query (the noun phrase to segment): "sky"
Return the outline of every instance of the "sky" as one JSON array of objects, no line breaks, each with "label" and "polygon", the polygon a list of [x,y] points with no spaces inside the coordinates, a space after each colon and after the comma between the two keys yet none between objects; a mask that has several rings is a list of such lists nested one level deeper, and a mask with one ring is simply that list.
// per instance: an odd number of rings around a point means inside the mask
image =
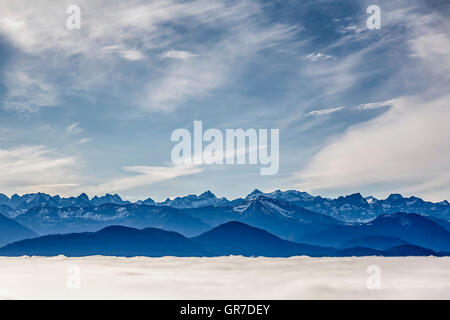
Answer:
[{"label": "sky", "polygon": [[[435,202],[450,198],[450,45],[450,7],[447,1],[433,0],[366,1],[362,0],[331,1],[327,0],[304,1],[212,0],[179,1],[173,0],[135,1],[95,0],[41,1],[3,0],[0,4],[0,176],[0,192],[8,195],[38,192],[68,196],[86,192],[89,196],[116,193],[129,200],[152,198],[158,200],[210,190],[219,196],[242,197],[256,188],[265,191],[295,189],[329,197],[358,192],[383,198],[392,193],[419,196]],[[263,176],[256,165],[174,165],[171,160],[171,134],[177,127],[192,130],[194,121],[202,121],[204,129],[280,129],[280,165],[277,175]],[[67,29],[67,7],[74,4],[81,9],[81,28]],[[380,6],[381,29],[370,30],[366,24],[370,4]]]}]

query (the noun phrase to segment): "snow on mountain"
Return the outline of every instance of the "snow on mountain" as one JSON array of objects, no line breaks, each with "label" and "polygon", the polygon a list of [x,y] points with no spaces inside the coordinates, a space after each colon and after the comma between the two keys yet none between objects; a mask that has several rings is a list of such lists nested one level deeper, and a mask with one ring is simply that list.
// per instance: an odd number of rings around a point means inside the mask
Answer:
[{"label": "snow on mountain", "polygon": [[294,190],[283,191],[279,190],[274,191],[270,193],[264,193],[257,189],[256,189],[248,195],[245,199],[249,200],[253,199],[262,195],[269,198],[279,199],[284,200],[289,202],[300,201],[311,201],[315,198],[306,192],[302,192]]},{"label": "snow on mountain", "polygon": [[217,198],[211,191],[207,191],[198,196],[196,195],[190,195],[183,197],[178,197],[172,200],[168,199],[162,202],[158,204],[164,206],[169,206],[180,209],[187,208],[195,208],[211,206],[226,206],[231,202],[224,198]]},{"label": "snow on mountain", "polygon": [[[223,197],[218,199],[210,190],[198,195],[190,195],[166,200],[162,202],[156,203],[150,198],[135,203],[139,204],[167,206],[179,209],[214,207],[233,207],[236,212],[244,208],[248,202],[261,196],[291,203],[315,212],[327,215],[339,220],[349,222],[362,222],[369,221],[380,215],[398,212],[407,212],[427,215],[446,220],[450,220],[450,204],[447,200],[436,203],[425,201],[417,197],[406,198],[399,194],[392,194],[384,200],[369,196],[365,198],[359,193],[339,197],[334,199],[317,196],[313,196],[306,192],[291,190],[284,191],[278,190],[265,193],[256,189],[243,199],[239,198],[231,201]],[[10,218],[14,218],[32,208],[39,207],[56,207],[60,208],[71,207],[93,207],[105,204],[130,204],[130,202],[122,200],[118,194],[110,195],[96,196],[91,199],[85,194],[74,197],[62,198],[58,196],[52,196],[42,193],[21,195],[14,195],[10,198],[0,193],[0,205],[7,206],[14,210],[0,209],[0,213]]]},{"label": "snow on mountain", "polygon": [[293,190],[285,191],[276,190],[270,193],[263,193],[259,190],[255,190],[247,196],[246,199],[251,199],[262,195],[266,197],[287,201],[315,212],[325,214],[342,221],[351,222],[362,222],[369,221],[380,215],[401,212],[415,213],[427,215],[446,220],[450,220],[450,204],[446,201],[436,203],[425,201],[417,197],[412,197],[406,198],[399,194],[392,194],[385,199],[377,199],[371,196],[365,198],[359,193],[339,197],[335,199],[328,198],[324,198],[320,196],[312,196],[305,192],[301,192]]},{"label": "snow on mountain", "polygon": [[209,229],[211,227],[199,219],[182,213],[180,210],[170,207],[130,204],[123,205],[117,204],[105,204],[95,207],[68,207],[64,208],[46,207],[38,207],[30,209],[25,213],[17,216],[16,221],[42,235],[56,233],[65,233],[89,231],[96,231],[103,227],[111,225],[121,225],[138,228],[151,227],[156,227],[171,231],[176,231],[188,236],[196,235]]},{"label": "snow on mountain", "polygon": [[108,203],[117,204],[128,204],[131,202],[122,200],[118,194],[113,195],[107,194],[101,197],[95,196],[90,200],[88,196],[84,193],[83,193],[76,197],[61,198],[59,195],[53,196],[43,193],[35,193],[31,194],[27,194],[20,196],[15,194],[10,198],[3,194],[0,194],[0,205],[5,205],[15,210],[19,210],[19,213],[32,208],[39,207],[54,207],[58,208],[71,207],[84,207],[97,206]]},{"label": "snow on mountain", "polygon": [[[94,206],[96,206],[104,204],[109,204],[107,203],[114,204],[128,204],[131,202],[122,200],[120,196],[116,194],[112,195],[110,194],[106,194],[106,195],[99,197],[95,196],[91,199],[90,204]],[[150,199],[145,200],[148,202]]]},{"label": "snow on mountain", "polygon": [[300,235],[326,229],[339,224],[340,222],[326,215],[314,212],[286,201],[269,197],[262,194],[256,197],[251,197],[245,202],[234,207],[232,211],[238,214],[238,218],[234,219],[252,226],[266,230],[284,239],[292,240]]}]

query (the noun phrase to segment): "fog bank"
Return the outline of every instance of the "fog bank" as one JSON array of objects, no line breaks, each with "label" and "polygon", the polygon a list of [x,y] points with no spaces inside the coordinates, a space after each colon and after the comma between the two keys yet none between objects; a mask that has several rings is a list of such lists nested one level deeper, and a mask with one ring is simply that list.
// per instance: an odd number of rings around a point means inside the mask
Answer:
[{"label": "fog bank", "polygon": [[[0,298],[7,299],[203,299],[450,299],[450,258],[422,257],[393,258],[377,257],[349,258],[321,258],[295,257],[284,259],[231,257],[209,258],[148,258],[144,257],[126,258],[97,256],[77,258],[60,256],[51,258],[39,257],[22,257],[16,258],[0,257]],[[370,277],[381,285],[381,289],[369,289],[366,282]],[[375,266],[369,270],[380,270],[380,277],[367,273],[369,266]]]}]

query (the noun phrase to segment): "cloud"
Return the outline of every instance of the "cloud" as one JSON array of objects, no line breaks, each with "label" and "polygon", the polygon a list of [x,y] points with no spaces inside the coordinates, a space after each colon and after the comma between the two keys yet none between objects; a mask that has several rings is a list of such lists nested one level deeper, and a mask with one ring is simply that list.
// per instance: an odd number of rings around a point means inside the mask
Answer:
[{"label": "cloud", "polygon": [[389,183],[395,184],[398,191],[408,194],[415,194],[419,193],[435,200],[441,200],[448,197],[450,190],[450,146],[448,142],[450,135],[450,127],[448,127],[450,94],[430,101],[421,101],[419,97],[404,97],[396,99],[391,109],[379,117],[367,123],[350,128],[343,136],[336,138],[311,159],[306,167],[298,173],[299,185],[309,190],[330,190],[343,188],[356,190],[372,184],[383,183],[386,187]]},{"label": "cloud", "polygon": [[377,49],[386,44],[381,42],[373,42],[358,50],[353,50],[347,55],[333,59],[321,59],[323,63],[317,64],[309,64],[302,69],[303,76],[308,78],[308,83],[314,88],[320,87],[324,91],[320,97],[328,97],[334,98],[339,94],[343,94],[354,86],[360,83],[370,76],[378,72],[378,68],[373,66],[370,70],[364,67],[368,62],[368,57]]},{"label": "cloud", "polygon": [[79,126],[79,122],[74,122],[72,123],[66,127],[66,131],[72,134],[78,134],[82,132],[83,131]]},{"label": "cloud", "polygon": [[168,51],[167,51],[162,54],[161,53],[161,58],[181,59],[186,59],[198,56],[195,54],[193,54],[187,51],[175,50],[170,50]]},{"label": "cloud", "polygon": [[363,27],[356,25],[346,25],[348,26],[343,26],[338,28],[338,32],[346,34],[348,33],[352,34],[358,34],[368,30],[367,29],[365,26]]},{"label": "cloud", "polygon": [[324,60],[328,59],[333,58],[333,56],[324,54],[319,52],[315,53],[312,53],[307,55],[306,58],[311,61],[314,62],[318,60]]},{"label": "cloud", "polygon": [[393,100],[389,100],[385,101],[370,103],[361,104],[356,106],[355,109],[360,110],[369,110],[392,106],[391,105],[394,103],[396,103],[395,102],[394,98]]},{"label": "cloud", "polygon": [[345,107],[338,107],[334,108],[326,109],[314,110],[306,114],[305,116],[321,116],[328,115],[334,113],[343,109]]},{"label": "cloud", "polygon": [[84,144],[92,141],[94,139],[90,138],[84,138],[80,139],[78,142],[77,140],[77,144]]},{"label": "cloud", "polygon": [[0,149],[0,190],[6,194],[36,192],[47,192],[51,193],[73,187],[78,185],[79,179],[74,173],[78,165],[78,159],[74,157],[60,155],[54,151],[44,146],[39,145],[37,146],[26,146],[10,149]]},{"label": "cloud", "polygon": [[16,65],[13,70],[9,70],[5,73],[4,78],[8,88],[8,93],[6,98],[3,102],[4,108],[8,110],[25,111],[31,112],[41,107],[50,107],[58,105],[59,101],[59,98],[54,85],[49,82],[40,74],[34,74],[32,68],[21,65]]},{"label": "cloud", "polygon": [[[58,3],[49,2],[38,4],[31,2],[27,3],[5,0],[0,4],[0,8],[3,14],[0,20],[0,32],[4,33],[14,44],[29,53],[42,53],[57,49],[60,55],[68,55],[81,54],[99,60],[97,49],[106,46],[115,47],[118,51],[125,50],[136,50],[132,46],[136,41],[136,36],[143,36],[141,44],[147,47],[158,47],[158,43],[151,43],[160,37],[171,35],[162,31],[166,28],[160,25],[165,22],[192,17],[204,21],[217,18],[218,10],[225,7],[218,1],[211,1],[199,0],[188,3],[181,3],[173,0],[137,1],[125,4],[119,1],[96,0],[98,1],[81,0],[76,4],[81,8],[81,17],[82,25],[80,30],[70,30],[66,28],[66,21],[69,16],[66,12],[67,7],[73,3],[69,1],[62,1]],[[97,12],[102,12],[101,16]]]},{"label": "cloud", "polygon": [[[446,75],[446,79],[450,79],[449,73],[450,71],[450,34],[431,32],[410,40],[409,43],[412,49],[412,53],[411,56],[421,59],[421,61],[425,63],[428,68],[432,68],[432,72]],[[447,74],[442,72],[447,69]]]},{"label": "cloud", "polygon": [[[292,37],[298,30],[295,26],[279,25],[262,27],[251,21],[233,21],[240,15],[236,12],[236,17],[225,22],[227,32],[225,36],[208,46],[202,46],[195,52],[198,52],[196,59],[179,58],[182,54],[171,54],[174,62],[169,64],[164,75],[156,80],[149,83],[147,89],[148,93],[140,103],[145,109],[153,111],[172,111],[185,102],[201,98],[205,96],[226,83],[233,71],[243,64],[260,51],[279,46]],[[227,10],[239,11],[243,8],[231,8]],[[244,2],[242,5],[249,5]]]},{"label": "cloud", "polygon": [[145,55],[141,52],[137,50],[125,50],[120,53],[123,58],[127,60],[134,61],[136,61],[141,60],[145,58]]},{"label": "cloud", "polygon": [[[343,79],[336,82],[339,91],[355,83],[359,78],[363,80],[376,72],[376,68],[366,69],[363,65],[370,65],[368,61],[381,61],[380,53],[385,50],[398,47],[398,43],[402,43],[402,58],[390,60],[391,73],[386,73],[384,80],[372,90],[380,97],[389,98],[378,102],[360,104],[351,109],[362,110],[390,107],[375,119],[359,124],[353,124],[344,132],[328,138],[325,144],[306,164],[295,176],[298,187],[313,191],[333,193],[368,190],[382,197],[394,191],[410,195],[419,195],[428,199],[438,201],[449,198],[450,190],[450,148],[447,140],[450,135],[450,130],[447,124],[450,115],[448,85],[450,78],[450,44],[448,21],[437,13],[408,7],[408,10],[385,10],[380,38],[348,56],[342,68],[331,69],[331,76],[323,82],[333,79]],[[341,41],[339,45],[365,40],[373,33],[362,32]],[[376,56],[371,57],[366,55],[376,52]],[[334,88],[329,93],[340,92]],[[315,70],[315,75],[322,75],[319,71]],[[342,73],[334,73],[340,69]]]},{"label": "cloud", "polygon": [[[450,290],[450,259],[446,257],[366,257],[322,258],[302,256],[279,258],[231,256],[215,257],[126,257],[102,256],[68,257],[60,255],[55,257],[30,256],[14,257],[1,257],[0,262],[0,281],[2,285],[0,292],[0,299],[45,300],[86,300],[90,299],[113,300],[157,300],[161,299],[174,300],[359,300],[409,300],[446,299]],[[81,267],[82,290],[69,290],[65,284],[68,278],[69,265]],[[382,290],[370,290],[367,284],[376,279],[377,272],[371,273],[372,266],[379,266],[381,272]],[[273,312],[270,306],[269,313]]]},{"label": "cloud", "polygon": [[[403,64],[407,59],[408,49],[413,47],[412,42],[424,35],[427,39],[430,35],[443,33],[438,29],[448,29],[448,23],[435,12],[426,9],[420,1],[401,1],[382,4],[382,25],[381,30],[369,30],[366,26],[367,15],[357,15],[349,18],[350,24],[336,26],[336,30],[341,36],[334,41],[327,41],[325,46],[306,56],[313,60],[321,62],[301,67],[301,77],[308,77],[308,84],[313,88],[323,88],[323,94],[316,98],[336,99],[348,93],[352,94],[351,89],[366,83],[379,93],[380,89],[374,81],[382,74],[385,78],[384,83],[391,81],[392,86],[399,86],[410,81],[406,75],[404,80],[401,75],[396,72],[404,71]],[[447,40],[442,36],[436,36],[431,46],[437,50],[445,51],[445,49],[438,49],[440,41]],[[321,59],[324,51],[332,55],[333,59]],[[385,55],[392,50],[396,50],[397,54]],[[389,65],[383,64],[381,59],[386,59]],[[428,48],[425,43],[425,38],[421,47]],[[384,98],[389,98],[389,95],[383,97],[383,92],[378,94]],[[385,72],[389,68],[391,73]],[[403,60],[398,59],[403,55]]]},{"label": "cloud", "polygon": [[17,193],[22,194],[26,193],[41,192],[64,195],[75,195],[83,192],[93,195],[120,191],[172,179],[181,176],[190,175],[202,172],[204,168],[192,165],[180,165],[167,167],[161,166],[126,166],[123,170],[134,175],[111,178],[105,182],[93,183],[93,177],[83,176],[80,170],[81,159],[71,156],[63,156],[45,146],[26,146],[10,149],[0,149],[0,192],[10,195]]},{"label": "cloud", "polygon": [[152,184],[158,182],[172,179],[181,176],[190,175],[202,172],[205,169],[192,165],[177,165],[169,167],[155,166],[131,166],[122,168],[127,172],[136,173],[135,175],[118,178],[113,179],[104,183],[84,187],[82,192],[86,192],[92,194],[101,194],[111,192],[116,192],[133,188]]},{"label": "cloud", "polygon": [[[4,83],[8,90],[5,105],[9,109],[33,111],[48,105],[55,105],[75,91],[92,99],[96,91],[109,83],[137,83],[136,92],[131,92],[125,86],[117,85],[115,92],[135,96],[127,100],[135,101],[134,106],[153,111],[172,111],[190,99],[202,97],[224,84],[233,71],[238,69],[244,58],[248,59],[257,52],[278,43],[282,43],[293,30],[284,25],[270,26],[264,22],[261,5],[250,0],[228,3],[218,0],[198,0],[183,2],[173,0],[137,1],[129,2],[97,0],[81,0],[76,3],[81,9],[81,30],[70,30],[66,28],[66,8],[73,3],[68,1],[40,3],[5,0],[0,3],[0,34],[8,39],[18,51],[6,69],[9,75]],[[124,59],[128,61],[139,61],[145,59],[147,63],[138,71],[116,72]],[[206,37],[204,41],[185,41],[185,32],[199,37],[209,31],[214,32],[220,31],[216,37]],[[26,65],[28,78],[39,83],[22,82],[18,67],[21,63]],[[189,50],[172,50],[184,43]],[[150,59],[162,51],[164,59]],[[65,77],[51,77],[55,74],[65,74]],[[168,66],[160,66],[163,60]],[[150,76],[142,77],[143,71]],[[199,59],[188,59],[195,56]]]}]

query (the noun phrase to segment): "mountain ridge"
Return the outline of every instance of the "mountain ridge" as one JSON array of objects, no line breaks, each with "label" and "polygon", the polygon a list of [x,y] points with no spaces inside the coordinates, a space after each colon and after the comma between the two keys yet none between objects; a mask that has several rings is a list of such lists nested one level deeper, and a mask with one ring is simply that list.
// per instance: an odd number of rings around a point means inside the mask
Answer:
[{"label": "mountain ridge", "polygon": [[4,245],[11,242],[28,238],[35,236],[38,235],[33,231],[14,220],[4,216],[4,215],[0,214],[0,246]]},{"label": "mountain ridge", "polygon": [[[219,198],[209,190],[199,195],[190,195],[177,197],[160,202],[156,202],[150,198],[133,202],[137,204],[149,204],[159,206],[166,206],[181,209],[201,208],[210,206],[217,207],[235,206],[258,197],[262,196],[288,202],[299,206],[314,212],[328,215],[336,219],[347,222],[365,222],[383,214],[399,212],[403,212],[423,214],[450,221],[450,203],[446,200],[439,202],[430,202],[414,196],[406,198],[399,194],[394,193],[389,195],[386,199],[378,199],[372,196],[364,197],[359,193],[352,194],[335,198],[326,198],[319,196],[313,196],[304,191],[288,190],[284,191],[278,190],[271,192],[264,193],[256,189],[245,197],[232,200],[223,197]],[[75,197],[62,198],[58,195],[53,196],[43,193],[36,193],[19,196],[15,194],[10,198],[0,193],[0,206],[8,206],[11,210],[4,209],[1,213],[9,217],[17,216],[34,207],[88,207],[111,203],[116,204],[132,204],[132,202],[123,200],[118,194],[107,194],[103,196],[95,196],[90,199],[85,193]]]},{"label": "mountain ridge", "polygon": [[420,215],[409,213],[399,213],[382,215],[378,217],[370,222],[356,225],[342,225],[336,226],[324,231],[299,237],[296,241],[304,242],[316,245],[326,246],[332,244],[340,246],[347,242],[361,237],[374,236],[395,237],[403,240],[413,245],[416,245],[436,251],[450,251],[450,233],[446,229],[435,222]]},{"label": "mountain ridge", "polygon": [[139,229],[122,226],[109,226],[94,232],[48,235],[31,239],[17,241],[0,248],[0,256],[21,256],[25,255],[52,256],[60,255],[71,256],[78,256],[101,255],[130,257],[137,256],[161,257],[166,256],[193,257],[211,257],[237,255],[252,257],[256,256],[273,257],[287,257],[305,255],[315,257],[375,256],[432,255],[438,256],[442,254],[429,249],[414,245],[406,245],[394,247],[383,251],[360,247],[354,247],[341,250],[330,247],[324,247],[298,243],[284,240],[264,230],[250,226],[240,222],[232,221],[221,225],[208,231],[197,237],[187,238],[177,233],[154,228]]}]

